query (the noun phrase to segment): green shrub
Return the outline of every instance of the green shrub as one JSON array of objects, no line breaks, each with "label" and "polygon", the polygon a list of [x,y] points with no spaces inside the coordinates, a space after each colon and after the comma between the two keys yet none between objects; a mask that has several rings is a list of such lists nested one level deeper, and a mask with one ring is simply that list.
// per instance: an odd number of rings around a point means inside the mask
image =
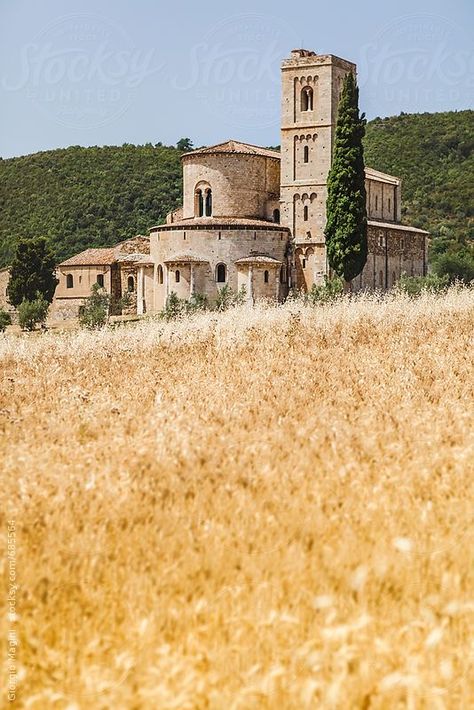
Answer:
[{"label": "green shrub", "polygon": [[244,285],[237,293],[226,284],[222,289],[218,290],[218,294],[214,304],[210,305],[206,295],[198,293],[194,293],[190,299],[180,299],[175,292],[171,292],[167,298],[165,307],[161,312],[161,317],[167,321],[175,319],[181,316],[209,310],[224,311],[233,306],[240,305],[244,303],[246,299],[246,290]]},{"label": "green shrub", "polygon": [[457,281],[461,282],[467,285],[474,281],[474,254],[467,252],[460,252],[452,254],[447,253],[440,256],[434,265],[435,272],[440,277],[447,277],[449,283],[453,283]]},{"label": "green shrub", "polygon": [[38,297],[34,301],[24,300],[18,307],[18,315],[19,323],[22,329],[28,331],[33,331],[37,324],[43,323],[46,321],[49,305],[48,301],[40,295],[38,293]]},{"label": "green shrub", "polygon": [[403,273],[396,286],[397,289],[411,296],[417,296],[425,292],[439,292],[447,288],[449,280],[447,276],[441,277],[435,274],[429,274],[426,276],[408,276]]},{"label": "green shrub", "polygon": [[184,313],[185,301],[184,299],[180,299],[175,292],[171,292],[167,297],[165,306],[160,315],[167,321],[172,320],[176,318]]},{"label": "green shrub", "polygon": [[168,321],[183,315],[195,313],[196,312],[208,310],[209,308],[208,300],[206,295],[198,293],[194,293],[189,300],[185,299],[180,299],[175,292],[171,292],[166,300],[166,304],[161,313],[161,317]]},{"label": "green shrub", "polygon": [[246,289],[244,284],[238,292],[236,292],[227,284],[218,290],[218,294],[215,303],[215,309],[218,311],[224,311],[234,306],[243,305],[246,299]]},{"label": "green shrub", "polygon": [[9,313],[3,309],[0,308],[0,332],[1,332],[5,331],[6,327],[11,324],[11,317]]},{"label": "green shrub", "polygon": [[209,307],[207,295],[199,293],[194,293],[190,299],[187,303],[187,311],[190,312],[203,311],[208,310]]},{"label": "green shrub", "polygon": [[311,305],[315,305],[333,302],[339,298],[344,293],[344,283],[342,278],[337,276],[329,279],[326,276],[324,284],[320,285],[313,284],[312,288],[310,290],[306,295],[304,300]]},{"label": "green shrub", "polygon": [[79,309],[79,321],[82,326],[91,329],[95,329],[103,327],[107,322],[109,314],[110,304],[110,297],[105,290],[96,283],[91,287],[91,295],[86,299],[84,303]]}]

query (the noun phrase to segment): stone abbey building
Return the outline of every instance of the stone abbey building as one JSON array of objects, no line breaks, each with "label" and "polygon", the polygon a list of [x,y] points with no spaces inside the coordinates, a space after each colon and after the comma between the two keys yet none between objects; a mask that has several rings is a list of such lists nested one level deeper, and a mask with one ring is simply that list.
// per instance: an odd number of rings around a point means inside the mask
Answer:
[{"label": "stone abbey building", "polygon": [[[328,271],[325,242],[327,183],[335,134],[338,104],[344,75],[356,71],[356,65],[332,55],[319,55],[307,50],[294,50],[282,64],[281,153],[236,141],[231,141],[187,153],[182,157],[184,186],[183,206],[167,216],[166,223],[151,228],[149,236],[139,236],[111,248],[89,249],[58,265],[58,281],[53,310],[61,317],[73,316],[96,280],[112,295],[119,297],[126,291],[132,296],[127,311],[140,314],[161,311],[170,293],[174,292],[181,298],[190,298],[193,293],[206,294],[211,301],[226,283],[237,292],[243,285],[250,300],[262,298],[283,301],[292,287],[306,291],[314,284],[322,283]],[[427,232],[401,224],[401,184],[399,178],[366,168],[369,256],[363,272],[351,284],[351,290],[390,288],[404,272],[410,275],[425,275],[427,268]]]}]

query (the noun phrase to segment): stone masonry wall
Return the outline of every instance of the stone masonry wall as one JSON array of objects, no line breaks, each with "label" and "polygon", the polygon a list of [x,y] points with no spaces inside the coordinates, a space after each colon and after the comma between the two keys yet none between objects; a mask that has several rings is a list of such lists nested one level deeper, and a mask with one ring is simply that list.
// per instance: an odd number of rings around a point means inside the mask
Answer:
[{"label": "stone masonry wall", "polygon": [[195,189],[200,186],[204,189],[209,186],[212,190],[212,214],[213,218],[226,217],[265,219],[271,218],[273,207],[278,204],[280,185],[280,160],[258,155],[210,153],[195,155],[191,154],[183,160],[184,192],[183,219],[195,217]]},{"label": "stone masonry wall", "polygon": [[[238,268],[235,263],[240,258],[249,256],[252,252],[265,254],[284,262],[289,239],[287,230],[271,229],[226,229],[223,225],[222,229],[154,230],[151,234],[151,255],[155,264],[154,284],[155,288],[154,311],[162,310],[166,300],[166,272],[169,271],[169,283],[168,292],[174,291],[181,298],[190,298],[190,266],[186,265],[167,268],[165,261],[178,255],[191,254],[201,258],[207,262],[195,266],[195,292],[206,294],[211,300],[217,296],[217,290],[225,284],[216,284],[216,268],[219,263],[225,264],[227,271],[227,284],[234,290],[238,290]],[[160,264],[164,272],[163,284],[158,283],[157,271]],[[177,284],[175,274],[177,268],[180,272],[180,279]],[[271,281],[274,285],[274,279],[270,270]],[[262,274],[267,267],[262,267]],[[263,289],[266,293],[267,284]]]}]

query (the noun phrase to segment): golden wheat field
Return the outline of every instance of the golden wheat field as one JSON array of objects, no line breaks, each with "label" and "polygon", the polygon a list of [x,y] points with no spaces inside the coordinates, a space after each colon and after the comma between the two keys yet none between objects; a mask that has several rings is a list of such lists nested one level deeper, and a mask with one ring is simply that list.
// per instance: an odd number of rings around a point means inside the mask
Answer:
[{"label": "golden wheat field", "polygon": [[473,345],[474,291],[454,289],[444,296],[361,298],[313,309],[294,302],[281,307],[237,308],[223,314],[208,313],[180,322],[145,321],[111,330],[0,336],[0,437],[3,538],[15,526],[16,615],[2,614],[2,637],[17,633],[15,700],[8,703],[9,662],[3,642],[2,707],[80,710],[200,709],[417,708],[436,709],[473,707],[473,462],[474,450]]}]

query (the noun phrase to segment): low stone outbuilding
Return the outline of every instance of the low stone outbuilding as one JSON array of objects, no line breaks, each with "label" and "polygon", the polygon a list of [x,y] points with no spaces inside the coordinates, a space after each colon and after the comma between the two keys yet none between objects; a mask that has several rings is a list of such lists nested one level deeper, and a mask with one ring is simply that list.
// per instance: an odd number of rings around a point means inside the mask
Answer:
[{"label": "low stone outbuilding", "polygon": [[[90,295],[93,285],[97,283],[111,298],[111,314],[145,313],[147,309],[147,297],[149,304],[151,298],[150,287],[146,285],[146,279],[150,279],[153,270],[150,266],[149,237],[140,235],[111,247],[88,249],[58,264],[56,275],[59,281],[50,312],[51,318],[60,319],[77,318],[79,308]],[[127,293],[127,304],[123,309],[120,302]]]}]

